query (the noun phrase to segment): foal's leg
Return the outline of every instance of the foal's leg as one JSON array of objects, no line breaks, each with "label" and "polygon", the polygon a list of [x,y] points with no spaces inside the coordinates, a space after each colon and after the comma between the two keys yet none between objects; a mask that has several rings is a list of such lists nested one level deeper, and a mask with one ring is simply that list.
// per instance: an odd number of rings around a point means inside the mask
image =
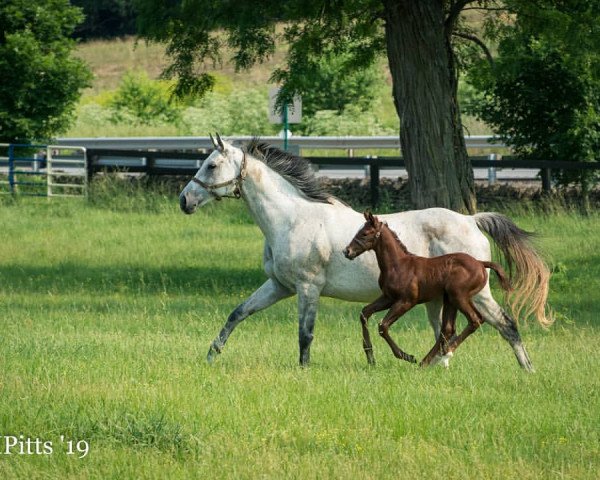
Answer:
[{"label": "foal's leg", "polygon": [[217,355],[221,352],[229,336],[239,323],[254,313],[270,306],[282,299],[292,296],[294,292],[291,292],[280,284],[277,280],[269,279],[244,302],[237,307],[230,315],[219,335],[215,338],[210,347],[207,357],[207,362],[212,363]]},{"label": "foal's leg", "polygon": [[390,336],[388,331],[390,327],[398,318],[404,314],[414,306],[414,303],[404,302],[400,301],[393,304],[391,308],[379,325],[379,333],[386,341],[390,347],[395,357],[412,363],[416,363],[414,356],[406,353],[400,349]]},{"label": "foal's leg", "polygon": [[362,309],[360,317],[362,327],[363,341],[363,347],[369,364],[374,365],[375,363],[372,346],[368,329],[368,319],[376,312],[388,309],[392,304],[394,302],[384,295],[382,295],[376,300]]},{"label": "foal's leg", "polygon": [[[455,326],[457,313],[457,309],[454,305],[450,303],[445,294],[444,298],[443,311],[442,328],[440,333],[436,342],[430,351],[423,359],[420,363],[420,366],[429,366],[435,358],[440,355],[440,351],[443,351],[445,357],[449,353],[445,351],[448,343],[455,333]],[[438,357],[437,361],[439,361],[442,357]],[[448,367],[447,361],[444,366]]]},{"label": "foal's leg", "polygon": [[445,353],[453,353],[463,341],[480,327],[483,322],[483,318],[480,312],[475,307],[470,299],[455,299],[459,310],[467,317],[468,323],[467,325],[459,335],[451,339],[445,349]]},{"label": "foal's leg", "polygon": [[497,329],[504,339],[510,344],[521,367],[528,372],[534,372],[534,368],[527,352],[522,342],[515,320],[508,315],[493,298],[488,284],[473,299],[474,303],[482,314],[485,321]]}]

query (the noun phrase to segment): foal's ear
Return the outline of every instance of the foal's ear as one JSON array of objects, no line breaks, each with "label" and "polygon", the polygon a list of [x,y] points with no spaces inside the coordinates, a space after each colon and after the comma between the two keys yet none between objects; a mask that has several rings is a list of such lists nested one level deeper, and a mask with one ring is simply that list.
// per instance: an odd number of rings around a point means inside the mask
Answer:
[{"label": "foal's ear", "polygon": [[371,223],[372,225],[375,221],[375,218],[372,213],[369,209],[366,209],[364,212],[364,216],[367,222]]}]

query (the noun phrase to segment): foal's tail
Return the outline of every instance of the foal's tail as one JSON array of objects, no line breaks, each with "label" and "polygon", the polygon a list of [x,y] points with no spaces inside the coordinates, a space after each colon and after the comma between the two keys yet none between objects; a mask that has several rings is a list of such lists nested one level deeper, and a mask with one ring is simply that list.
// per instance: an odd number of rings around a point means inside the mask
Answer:
[{"label": "foal's tail", "polygon": [[473,215],[477,226],[491,237],[502,252],[507,262],[514,290],[508,302],[514,316],[518,318],[521,313],[526,317],[533,315],[542,326],[547,327],[553,323],[551,311],[546,306],[550,273],[548,268],[531,242],[533,234],[520,229],[506,216],[496,213],[484,212]]},{"label": "foal's tail", "polygon": [[503,268],[497,263],[493,262],[481,261],[484,267],[494,270],[500,282],[502,289],[508,292],[512,291],[512,287],[508,278]]}]

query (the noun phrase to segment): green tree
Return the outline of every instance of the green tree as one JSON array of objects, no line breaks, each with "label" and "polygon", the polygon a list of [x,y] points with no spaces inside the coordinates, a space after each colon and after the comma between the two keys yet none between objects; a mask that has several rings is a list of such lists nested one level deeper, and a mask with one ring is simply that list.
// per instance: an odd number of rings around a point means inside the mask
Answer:
[{"label": "green tree", "polygon": [[341,55],[344,60],[338,75],[368,68],[383,54],[387,54],[392,78],[394,102],[401,122],[400,140],[409,175],[413,202],[418,207],[441,206],[461,211],[475,211],[473,174],[467,156],[457,99],[457,67],[454,54],[454,34],[460,26],[459,17],[464,7],[472,3],[483,4],[488,2],[425,0],[352,0],[330,1],[297,0],[285,2],[266,0],[243,2],[196,0],[165,2],[157,0],[137,0],[140,31],[145,38],[166,43],[172,62],[164,74],[178,77],[178,93],[203,93],[212,86],[213,80],[201,70],[205,62],[220,63],[226,46],[232,53],[237,68],[248,68],[274,54],[277,39],[287,43],[286,65],[273,72],[273,81],[283,83],[282,99],[289,99],[295,93],[306,94],[307,78],[321,60],[333,55]]},{"label": "green tree", "polygon": [[91,75],[83,62],[71,56],[74,43],[69,37],[82,18],[79,9],[72,7],[67,0],[4,0],[0,5],[0,108],[0,140],[5,141],[38,141],[45,140],[66,129],[81,89],[89,84]]},{"label": "green tree", "polygon": [[[600,2],[573,0],[525,2],[512,0],[506,4],[516,15],[513,22],[499,23],[495,29],[495,37],[498,42],[498,53],[494,61],[479,60],[469,73],[469,80],[479,93],[467,108],[494,128],[495,132],[522,158],[571,161],[599,161],[600,141]],[[576,182],[587,192],[596,175],[570,170],[553,170],[554,178],[561,186]]]}]

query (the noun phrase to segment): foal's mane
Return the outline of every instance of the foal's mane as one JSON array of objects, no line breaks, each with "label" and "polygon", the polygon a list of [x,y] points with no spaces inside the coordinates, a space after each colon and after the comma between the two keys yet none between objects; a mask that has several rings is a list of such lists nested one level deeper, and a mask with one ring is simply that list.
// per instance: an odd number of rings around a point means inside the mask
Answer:
[{"label": "foal's mane", "polygon": [[307,196],[309,200],[322,203],[331,203],[332,196],[322,188],[312,170],[309,162],[305,159],[274,147],[265,142],[261,142],[259,138],[253,138],[245,147],[246,152],[264,163],[283,177]]},{"label": "foal's mane", "polygon": [[413,255],[407,248],[404,243],[400,240],[395,231],[390,228],[388,224],[384,222],[384,224],[387,229],[391,234],[397,243],[406,254]]}]

